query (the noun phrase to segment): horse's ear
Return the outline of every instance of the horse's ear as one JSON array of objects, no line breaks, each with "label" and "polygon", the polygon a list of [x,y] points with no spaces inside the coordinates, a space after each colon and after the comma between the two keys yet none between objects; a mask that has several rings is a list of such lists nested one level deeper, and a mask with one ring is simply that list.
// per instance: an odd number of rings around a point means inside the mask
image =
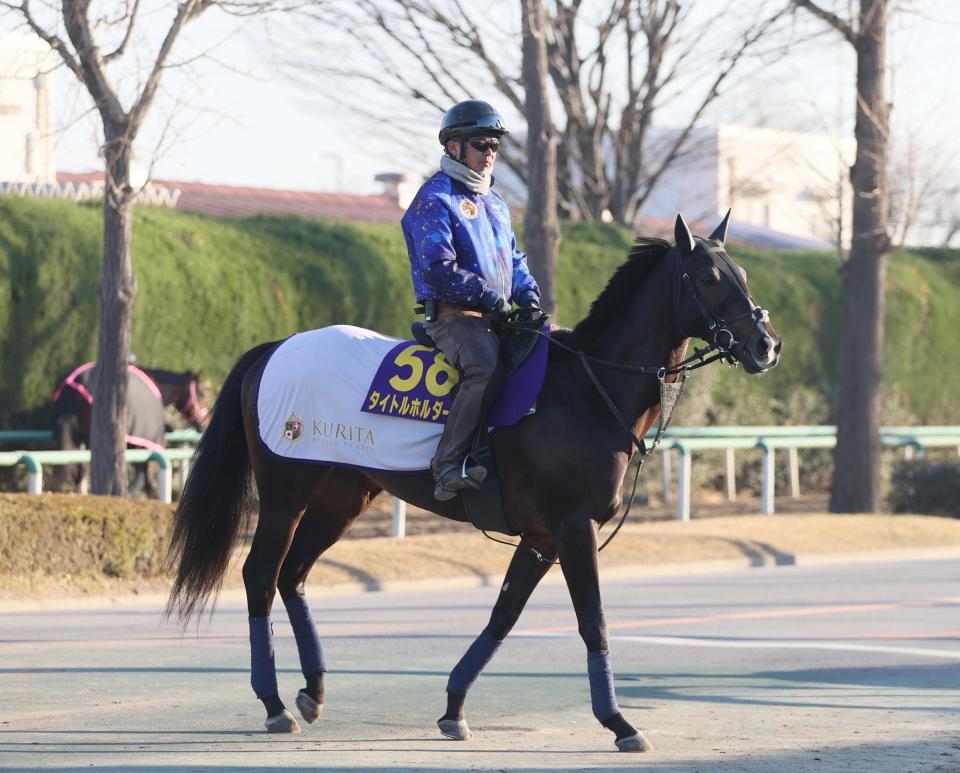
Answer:
[{"label": "horse's ear", "polygon": [[729,223],[729,219],[732,211],[729,208],[722,221],[708,238],[719,242],[720,246],[723,246],[726,239]]},{"label": "horse's ear", "polygon": [[695,244],[693,236],[689,228],[681,214],[678,214],[675,226],[675,243],[682,257],[691,254],[695,248]]}]

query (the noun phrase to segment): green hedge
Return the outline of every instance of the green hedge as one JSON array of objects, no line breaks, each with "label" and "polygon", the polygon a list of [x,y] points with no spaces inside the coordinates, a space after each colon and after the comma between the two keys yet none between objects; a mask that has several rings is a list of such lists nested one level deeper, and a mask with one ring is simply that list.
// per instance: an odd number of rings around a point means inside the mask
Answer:
[{"label": "green hedge", "polygon": [[960,518],[960,459],[916,459],[897,463],[891,477],[890,507],[895,512],[908,512]]},{"label": "green hedge", "polygon": [[0,577],[50,575],[81,577],[149,578],[162,576],[162,565],[168,545],[173,508],[153,501],[125,499],[110,497],[45,494],[41,496],[24,494],[0,494]]},{"label": "green hedge", "polygon": [[[138,284],[132,346],[141,363],[173,369],[195,369],[217,385],[241,353],[259,342],[338,322],[355,324],[395,335],[407,335],[412,305],[407,259],[399,225],[348,224],[262,216],[241,220],[224,220],[161,208],[137,207],[133,249]],[[95,355],[97,314],[96,295],[102,246],[101,206],[0,196],[0,424],[35,425],[44,422],[54,384],[66,369]],[[779,368],[755,378],[717,366],[696,373],[676,419],[677,423],[814,423],[828,420],[840,361],[837,334],[841,320],[841,284],[834,256],[828,253],[774,252],[732,248],[731,253],[746,268],[756,299],[771,311],[773,323],[785,340]],[[889,261],[885,423],[960,423],[951,385],[960,382],[960,359],[949,356],[960,321],[960,253],[941,249],[898,253]],[[560,312],[558,321],[569,326],[581,318],[627,251],[632,237],[624,230],[600,224],[565,223],[558,267]]]}]

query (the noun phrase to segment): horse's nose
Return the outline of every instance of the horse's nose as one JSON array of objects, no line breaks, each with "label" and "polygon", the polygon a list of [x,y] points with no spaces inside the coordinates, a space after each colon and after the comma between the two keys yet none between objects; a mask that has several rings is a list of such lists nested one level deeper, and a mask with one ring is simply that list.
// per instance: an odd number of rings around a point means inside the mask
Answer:
[{"label": "horse's nose", "polygon": [[770,363],[778,358],[781,345],[779,339],[775,342],[769,334],[765,334],[757,340],[755,353],[759,363]]}]

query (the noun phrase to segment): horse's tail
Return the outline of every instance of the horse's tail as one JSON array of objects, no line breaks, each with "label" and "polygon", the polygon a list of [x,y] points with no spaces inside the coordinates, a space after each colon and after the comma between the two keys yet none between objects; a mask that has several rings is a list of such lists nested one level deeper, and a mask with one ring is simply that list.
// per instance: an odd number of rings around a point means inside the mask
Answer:
[{"label": "horse's tail", "polygon": [[263,343],[244,354],[235,365],[226,379],[216,401],[210,422],[191,461],[191,471],[175,512],[170,548],[167,557],[167,569],[177,572],[167,604],[167,615],[176,612],[184,623],[196,612],[201,612],[219,589],[237,539],[249,520],[252,472],[242,417],[241,386],[246,373],[264,354],[276,346],[277,342]]}]

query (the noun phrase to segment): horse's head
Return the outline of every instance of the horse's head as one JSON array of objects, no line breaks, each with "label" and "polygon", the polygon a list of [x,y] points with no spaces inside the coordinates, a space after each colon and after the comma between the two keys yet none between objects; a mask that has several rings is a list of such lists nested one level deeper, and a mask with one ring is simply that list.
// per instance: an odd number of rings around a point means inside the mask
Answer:
[{"label": "horse's head", "polygon": [[208,411],[205,405],[202,387],[198,375],[192,371],[187,373],[186,389],[182,390],[175,401],[175,406],[184,418],[188,422],[198,431],[202,431]]},{"label": "horse's head", "polygon": [[682,216],[678,215],[675,228],[676,251],[679,267],[675,289],[683,336],[705,339],[741,363],[748,373],[758,373],[775,366],[779,359],[781,340],[770,324],[768,312],[755,303],[748,289],[746,272],[727,255],[724,246],[730,214],[729,210],[722,222],[707,239],[693,236]]}]

